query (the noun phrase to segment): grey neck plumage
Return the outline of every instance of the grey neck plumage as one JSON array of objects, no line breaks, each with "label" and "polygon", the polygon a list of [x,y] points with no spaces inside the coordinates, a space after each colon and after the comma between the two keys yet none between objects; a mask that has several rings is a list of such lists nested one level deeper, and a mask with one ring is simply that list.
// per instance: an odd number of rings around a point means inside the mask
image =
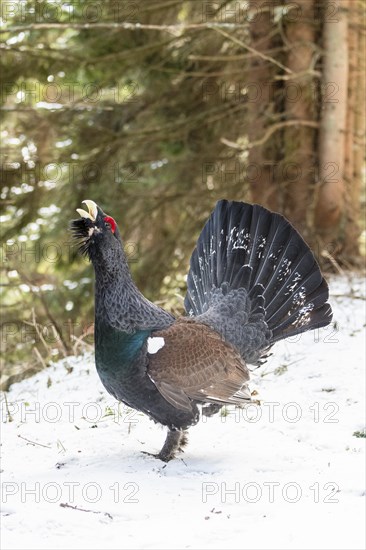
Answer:
[{"label": "grey neck plumage", "polygon": [[132,280],[127,264],[121,263],[118,272],[114,272],[112,276],[100,267],[96,268],[95,312],[96,324],[101,323],[112,328],[131,334],[143,330],[156,330],[165,328],[171,325],[174,321],[174,317],[167,312],[152,303],[143,296]]}]

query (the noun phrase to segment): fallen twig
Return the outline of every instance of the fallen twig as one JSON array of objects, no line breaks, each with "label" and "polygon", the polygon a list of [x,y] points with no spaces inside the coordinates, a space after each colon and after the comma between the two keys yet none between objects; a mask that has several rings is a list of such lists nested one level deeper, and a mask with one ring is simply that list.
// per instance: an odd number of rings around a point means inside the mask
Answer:
[{"label": "fallen twig", "polygon": [[97,514],[102,514],[110,518],[111,519],[113,519],[113,516],[107,512],[96,511],[88,509],[80,508],[76,506],[68,504],[69,503],[60,503],[60,506],[64,508],[69,508],[80,511]]},{"label": "fallen twig", "polygon": [[18,433],[18,437],[35,446],[37,445],[43,447],[47,448],[51,448],[51,446],[46,445],[36,442],[30,440],[26,438],[19,434]]},{"label": "fallen twig", "polygon": [[12,422],[14,420],[10,412],[8,404],[6,392],[2,392],[4,393],[4,398],[5,402],[6,412],[8,420],[8,422]]},{"label": "fallen twig", "polygon": [[345,298],[356,299],[366,301],[366,296],[361,296],[349,294],[331,294],[331,298]]}]

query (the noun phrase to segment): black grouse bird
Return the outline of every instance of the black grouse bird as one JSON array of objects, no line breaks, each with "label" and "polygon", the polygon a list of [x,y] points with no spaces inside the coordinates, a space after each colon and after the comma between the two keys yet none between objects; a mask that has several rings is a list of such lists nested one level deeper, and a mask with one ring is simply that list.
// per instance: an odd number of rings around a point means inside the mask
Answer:
[{"label": "black grouse bird", "polygon": [[169,429],[166,441],[157,457],[168,462],[187,441],[185,430],[199,421],[199,404],[204,414],[212,414],[225,404],[243,404],[250,401],[248,364],[259,365],[272,345],[281,339],[329,324],[333,316],[328,302],[328,286],[310,249],[296,230],[285,218],[260,206],[224,200],[219,201],[204,227],[191,257],[185,301],[186,317],[176,318],[144,297],[133,283],[117,223],[92,201],[85,200],[89,212],[78,209],[81,218],[72,222],[72,230],[80,242],[81,251],[89,257],[95,269],[95,358],[98,374],[108,392],[127,405],[142,412]]}]

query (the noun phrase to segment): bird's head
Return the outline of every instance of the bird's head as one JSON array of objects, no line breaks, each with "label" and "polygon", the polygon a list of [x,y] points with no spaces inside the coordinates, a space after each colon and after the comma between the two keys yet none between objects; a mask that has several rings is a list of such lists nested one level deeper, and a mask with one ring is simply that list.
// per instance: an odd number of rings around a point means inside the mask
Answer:
[{"label": "bird's head", "polygon": [[71,222],[71,230],[75,238],[79,243],[79,251],[83,254],[89,257],[95,266],[100,266],[108,270],[121,260],[121,256],[123,256],[123,249],[120,235],[117,224],[113,218],[105,214],[101,208],[93,200],[84,200],[83,202],[87,207],[88,211],[81,209],[76,209],[81,218]]}]

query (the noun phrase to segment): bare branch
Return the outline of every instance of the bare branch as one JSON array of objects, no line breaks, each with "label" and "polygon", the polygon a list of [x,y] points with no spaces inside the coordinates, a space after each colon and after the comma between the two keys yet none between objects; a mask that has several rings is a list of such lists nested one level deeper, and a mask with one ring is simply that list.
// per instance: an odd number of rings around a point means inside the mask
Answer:
[{"label": "bare branch", "polygon": [[303,120],[288,120],[290,121],[285,121],[274,124],[268,128],[263,137],[258,140],[254,141],[250,143],[245,147],[243,147],[237,143],[230,141],[225,138],[221,138],[221,142],[230,147],[241,151],[245,151],[251,148],[262,145],[273,135],[276,131],[286,127],[295,126],[305,126],[314,128],[318,128],[319,124],[315,121]]},{"label": "bare branch", "polygon": [[304,77],[305,76],[313,76],[319,78],[321,77],[321,72],[316,70],[310,69],[309,67],[309,69],[288,75],[278,75],[274,77],[274,80],[283,80],[283,81],[287,80],[291,80]]},{"label": "bare branch", "polygon": [[109,29],[135,31],[147,30],[168,32],[180,34],[186,30],[219,29],[225,28],[230,30],[247,28],[248,24],[244,24],[212,22],[188,24],[177,24],[167,25],[147,24],[123,22],[122,23],[111,22],[99,23],[74,23],[70,24],[54,23],[36,23],[28,25],[19,25],[6,28],[0,29],[0,34],[42,30],[86,30]]},{"label": "bare branch", "polygon": [[[33,350],[39,361],[44,369],[48,368],[41,354],[37,348],[38,347],[34,347]],[[38,327],[37,330],[38,332]],[[48,351],[49,353],[49,350]]]},{"label": "bare branch", "polygon": [[244,42],[233,36],[232,36],[224,31],[219,27],[213,27],[218,33],[224,36],[229,39],[233,42],[241,46],[252,53],[256,54],[259,57],[263,59],[268,61],[284,70],[287,74],[292,74],[292,71],[287,67],[273,58],[253,48]]},{"label": "bare branch", "polygon": [[337,261],[328,251],[324,249],[321,253],[321,256],[327,259],[328,259],[335,269],[340,275],[345,276],[345,272],[344,271],[341,267]]},{"label": "bare branch", "polygon": [[[251,53],[245,54],[241,54],[229,55],[231,54],[223,55],[206,55],[190,54],[188,57],[189,60],[200,61],[240,61],[244,59],[249,59],[257,56],[257,51]],[[278,53],[284,51],[284,47],[280,47],[276,48],[272,48],[270,53]]]}]

